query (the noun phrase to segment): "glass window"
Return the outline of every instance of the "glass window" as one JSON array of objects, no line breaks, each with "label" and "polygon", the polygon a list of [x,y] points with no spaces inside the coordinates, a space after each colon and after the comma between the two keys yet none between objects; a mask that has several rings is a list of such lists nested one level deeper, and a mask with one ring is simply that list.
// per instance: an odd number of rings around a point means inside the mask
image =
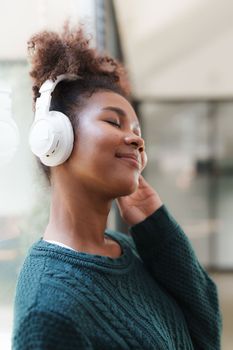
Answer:
[{"label": "glass window", "polygon": [[233,257],[230,250],[233,244],[233,236],[232,231],[233,221],[231,213],[233,202],[233,173],[232,169],[233,159],[233,141],[232,137],[233,127],[232,121],[233,103],[215,102],[210,103],[204,102],[168,102],[166,103],[142,103],[140,108],[149,162],[145,174],[150,183],[157,189],[165,202],[191,239],[198,256],[202,263],[208,266],[227,267],[233,266]]},{"label": "glass window", "polygon": [[5,350],[10,349],[10,343],[12,326],[14,293],[17,276],[21,265],[29,246],[40,236],[48,213],[47,207],[48,203],[48,192],[42,178],[39,174],[35,160],[28,147],[28,131],[33,118],[32,106],[31,83],[29,80],[27,62],[14,62],[8,63],[0,62],[0,79],[1,85],[12,89],[12,116],[18,125],[20,136],[20,144],[16,153],[10,162],[6,164],[0,164],[0,270],[0,348]]}]

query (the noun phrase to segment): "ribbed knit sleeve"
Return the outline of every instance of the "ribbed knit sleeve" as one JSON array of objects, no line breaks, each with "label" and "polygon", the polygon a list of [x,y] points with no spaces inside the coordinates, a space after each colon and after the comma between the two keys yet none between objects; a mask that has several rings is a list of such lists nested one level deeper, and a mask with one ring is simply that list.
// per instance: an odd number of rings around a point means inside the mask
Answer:
[{"label": "ribbed knit sleeve", "polygon": [[31,310],[25,318],[24,318],[14,336],[12,349],[15,350],[65,350],[83,349],[92,350],[93,348],[87,338],[79,332],[71,321],[58,314],[37,310]]},{"label": "ribbed knit sleeve", "polygon": [[137,250],[147,269],[155,280],[163,286],[167,291],[176,301],[182,310],[185,317],[195,350],[220,350],[220,339],[222,323],[218,300],[217,289],[214,283],[200,264],[188,239],[181,228],[169,213],[165,206],[162,206],[154,213],[142,222],[130,228],[131,235],[135,243]]}]

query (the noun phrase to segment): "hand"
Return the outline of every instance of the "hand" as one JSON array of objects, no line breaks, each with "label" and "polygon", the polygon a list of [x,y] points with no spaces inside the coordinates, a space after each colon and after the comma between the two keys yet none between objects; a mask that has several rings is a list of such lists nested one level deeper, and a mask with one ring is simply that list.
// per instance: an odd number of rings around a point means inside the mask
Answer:
[{"label": "hand", "polygon": [[155,211],[163,204],[159,196],[155,190],[148,184],[144,178],[140,174],[138,188],[135,192],[128,196],[119,197],[116,201],[120,211],[121,216],[125,220],[127,224],[131,226],[137,224],[145,219]]}]

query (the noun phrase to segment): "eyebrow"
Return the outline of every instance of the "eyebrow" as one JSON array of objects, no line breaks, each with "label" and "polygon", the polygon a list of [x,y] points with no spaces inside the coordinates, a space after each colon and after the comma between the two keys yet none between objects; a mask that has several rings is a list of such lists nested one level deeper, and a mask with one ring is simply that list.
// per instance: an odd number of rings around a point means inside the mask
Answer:
[{"label": "eyebrow", "polygon": [[[118,107],[112,106],[108,106],[101,109],[104,110],[108,110],[112,111],[116,113],[120,116],[122,117],[126,117],[127,116],[125,111],[122,109]],[[140,129],[140,127],[139,122],[136,122],[136,126]]]},{"label": "eyebrow", "polygon": [[126,115],[125,111],[122,109],[118,107],[110,106],[106,106],[108,107],[105,107],[101,110],[109,110],[115,112],[120,116],[121,116],[125,117]]}]

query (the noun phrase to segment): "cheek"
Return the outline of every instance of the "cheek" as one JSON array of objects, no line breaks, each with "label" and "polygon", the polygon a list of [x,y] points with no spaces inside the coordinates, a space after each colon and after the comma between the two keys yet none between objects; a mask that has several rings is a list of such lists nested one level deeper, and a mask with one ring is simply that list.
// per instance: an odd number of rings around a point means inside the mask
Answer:
[{"label": "cheek", "polygon": [[77,135],[75,141],[73,155],[77,161],[85,162],[86,165],[88,163],[90,167],[91,163],[95,166],[97,165],[102,166],[109,164],[108,163],[114,156],[120,142],[119,137],[115,132],[110,134],[105,130],[100,129],[88,127],[88,132],[84,132],[84,130]]}]

